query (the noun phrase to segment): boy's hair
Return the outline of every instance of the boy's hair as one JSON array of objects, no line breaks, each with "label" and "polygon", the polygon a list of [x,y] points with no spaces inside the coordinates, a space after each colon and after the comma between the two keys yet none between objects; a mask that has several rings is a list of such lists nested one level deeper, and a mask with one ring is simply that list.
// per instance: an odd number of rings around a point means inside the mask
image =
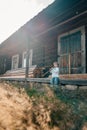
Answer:
[{"label": "boy's hair", "polygon": [[54,62],[52,62],[58,64],[58,62],[56,61]]},{"label": "boy's hair", "polygon": [[54,62],[53,63],[53,64],[57,64],[59,66],[58,62],[56,61]]}]

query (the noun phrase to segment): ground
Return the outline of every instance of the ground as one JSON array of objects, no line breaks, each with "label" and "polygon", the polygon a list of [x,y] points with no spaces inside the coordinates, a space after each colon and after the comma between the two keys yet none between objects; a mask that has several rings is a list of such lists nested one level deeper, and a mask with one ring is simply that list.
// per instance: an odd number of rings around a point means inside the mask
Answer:
[{"label": "ground", "polygon": [[0,85],[0,130],[87,130],[87,104],[86,95],[87,97],[86,91],[82,93],[82,90],[77,92],[73,91],[70,91],[63,89],[62,90],[57,88],[50,88],[49,85],[43,85],[39,84],[33,85],[31,88],[29,85],[26,87],[25,88],[17,83],[3,82],[1,82]]}]

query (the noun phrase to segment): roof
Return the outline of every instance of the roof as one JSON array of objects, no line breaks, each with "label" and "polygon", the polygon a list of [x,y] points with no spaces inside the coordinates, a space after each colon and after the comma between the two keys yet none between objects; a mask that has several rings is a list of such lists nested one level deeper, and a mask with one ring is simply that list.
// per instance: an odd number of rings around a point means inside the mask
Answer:
[{"label": "roof", "polygon": [[56,0],[56,1],[45,9],[32,19],[26,24],[24,25],[24,29],[25,28],[30,31],[31,31],[31,33],[35,35],[39,34],[43,31],[47,30],[47,29],[52,27],[53,26],[74,16],[79,13],[84,12],[82,11],[87,10],[87,0],[72,0],[74,1],[70,0]]},{"label": "roof", "polygon": [[[9,44],[10,48],[5,51],[8,51],[10,49],[12,44],[15,44],[17,47],[17,44],[22,43],[20,44],[24,44],[26,39],[29,37],[33,37],[37,36],[43,32],[45,31],[46,32],[51,28],[60,23],[63,22],[68,19],[79,14],[84,11],[87,10],[87,0],[72,0],[74,1],[70,0],[55,0],[55,2],[50,5],[45,9],[42,11],[36,16],[28,22],[23,26],[16,32],[6,40],[0,45],[0,53],[2,53],[3,48],[7,48]],[[51,32],[53,31],[52,29]]]}]

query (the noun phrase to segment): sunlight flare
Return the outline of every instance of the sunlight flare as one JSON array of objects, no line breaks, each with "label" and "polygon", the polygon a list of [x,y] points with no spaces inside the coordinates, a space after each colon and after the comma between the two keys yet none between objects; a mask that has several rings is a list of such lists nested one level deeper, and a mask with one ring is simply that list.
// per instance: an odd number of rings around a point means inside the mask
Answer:
[{"label": "sunlight flare", "polygon": [[37,12],[39,12],[44,8],[46,7],[54,1],[55,0],[32,0],[34,1],[30,0],[0,0],[0,44],[3,41],[13,33],[19,28],[22,26],[33,17],[39,13]]}]

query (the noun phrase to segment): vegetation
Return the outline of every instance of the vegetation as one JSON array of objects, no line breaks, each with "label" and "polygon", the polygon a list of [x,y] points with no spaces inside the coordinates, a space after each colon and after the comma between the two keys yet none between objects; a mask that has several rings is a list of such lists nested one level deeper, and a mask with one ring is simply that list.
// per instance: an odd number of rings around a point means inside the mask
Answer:
[{"label": "vegetation", "polygon": [[[35,125],[36,127],[36,129],[32,128],[32,130],[46,130],[44,129],[51,130],[86,130],[87,128],[87,91],[85,90],[73,90],[73,91],[65,89],[65,87],[64,86],[61,90],[61,86],[58,88],[50,88],[50,86],[45,84],[29,84],[26,88],[24,84],[16,83],[18,82],[10,83],[9,82],[5,84],[8,84],[17,88],[20,94],[27,93],[32,103],[32,109],[30,110],[25,109],[25,112],[23,113],[27,114],[27,118],[22,119],[24,120],[23,123],[27,125],[28,120],[30,120],[30,117],[32,121],[31,125]],[[9,98],[12,96],[8,96]],[[29,130],[31,130],[30,127]],[[20,128],[19,130],[21,130]]]}]

